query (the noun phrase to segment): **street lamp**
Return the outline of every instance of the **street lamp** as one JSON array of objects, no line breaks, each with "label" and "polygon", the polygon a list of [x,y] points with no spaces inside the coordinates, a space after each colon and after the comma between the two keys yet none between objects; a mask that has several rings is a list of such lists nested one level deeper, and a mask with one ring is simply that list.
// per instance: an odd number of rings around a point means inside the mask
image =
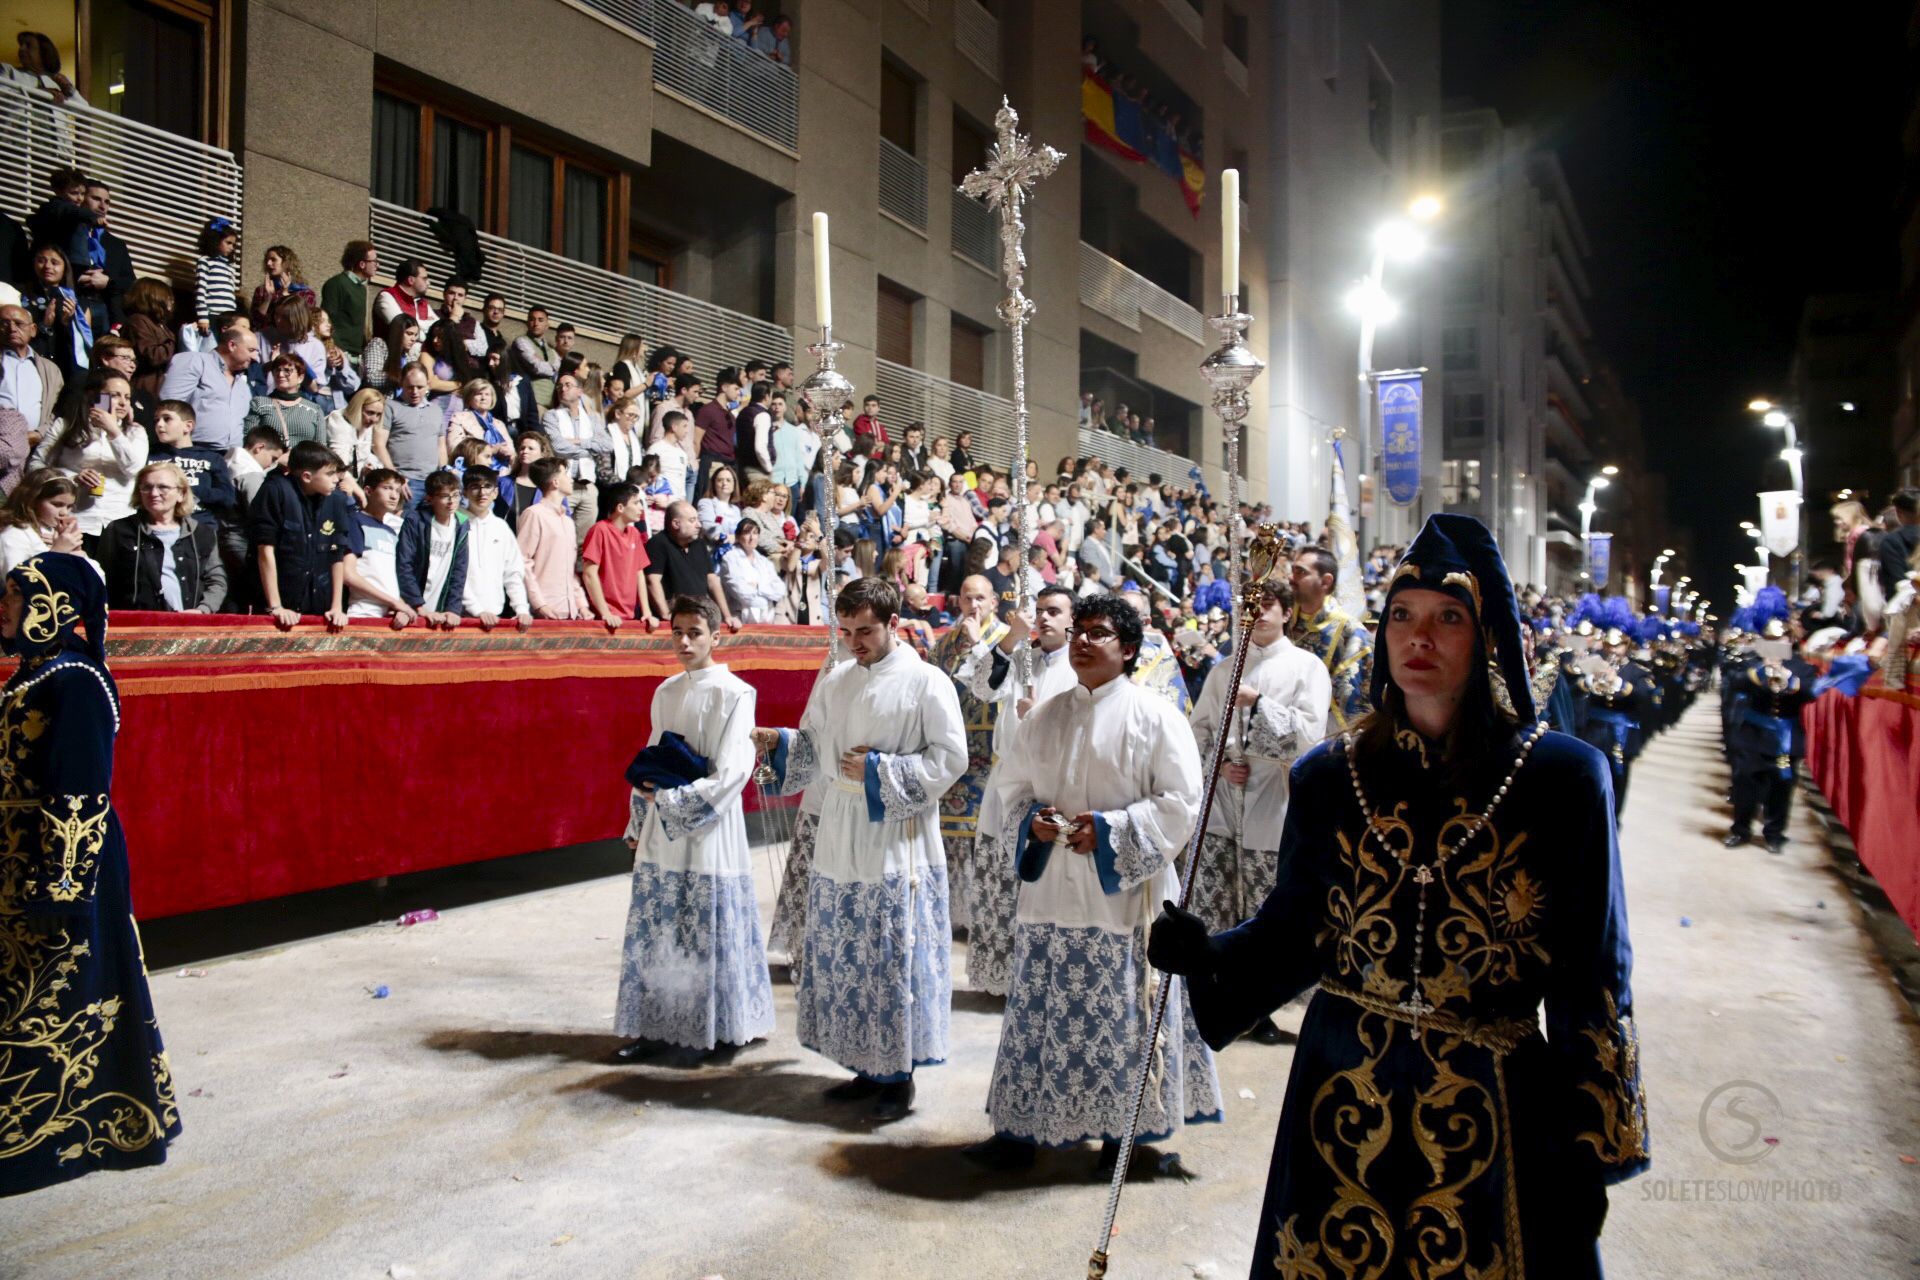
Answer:
[{"label": "street lamp", "polygon": [[[1368,274],[1346,293],[1346,306],[1360,321],[1358,353],[1357,424],[1359,428],[1358,472],[1362,477],[1372,471],[1371,450],[1373,404],[1372,370],[1374,341],[1378,326],[1391,322],[1399,313],[1398,304],[1385,292],[1385,274],[1388,258],[1409,263],[1423,254],[1427,239],[1418,224],[1431,222],[1443,212],[1439,197],[1424,193],[1411,201],[1406,212],[1410,220],[1393,219],[1376,229]],[[1363,501],[1356,504],[1356,535],[1362,557],[1367,553],[1368,519]]]},{"label": "street lamp", "polygon": [[1589,480],[1585,494],[1578,508],[1582,517],[1581,539],[1582,555],[1582,568],[1581,577],[1583,581],[1591,581],[1591,559],[1590,536],[1592,519],[1597,509],[1596,493],[1610,486],[1610,477],[1618,473],[1617,466],[1603,466],[1600,473]]},{"label": "street lamp", "polygon": [[1763,426],[1785,431],[1785,446],[1779,457],[1787,462],[1798,508],[1798,538],[1791,564],[1794,595],[1796,599],[1803,588],[1806,533],[1805,486],[1802,467],[1803,453],[1799,445],[1794,420],[1786,409],[1763,398],[1755,398],[1748,406],[1750,411],[1760,413]]}]

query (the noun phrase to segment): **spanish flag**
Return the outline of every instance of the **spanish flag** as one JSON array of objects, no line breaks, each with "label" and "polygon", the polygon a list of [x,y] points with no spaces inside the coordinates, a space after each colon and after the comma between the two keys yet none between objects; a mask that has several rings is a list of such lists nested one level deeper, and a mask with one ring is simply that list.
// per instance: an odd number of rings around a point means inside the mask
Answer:
[{"label": "spanish flag", "polygon": [[[1116,117],[1115,97],[1108,83],[1092,71],[1083,72],[1082,103],[1085,136],[1089,142],[1102,147],[1131,162],[1144,162],[1146,157],[1138,150],[1122,141]],[[1137,118],[1137,109],[1132,114]]]},{"label": "spanish flag", "polygon": [[1090,71],[1083,71],[1082,102],[1085,139],[1131,163],[1150,164],[1177,182],[1193,216],[1199,215],[1205,189],[1205,171],[1199,161],[1183,147],[1162,122],[1144,113],[1138,103],[1115,95],[1107,80]]}]

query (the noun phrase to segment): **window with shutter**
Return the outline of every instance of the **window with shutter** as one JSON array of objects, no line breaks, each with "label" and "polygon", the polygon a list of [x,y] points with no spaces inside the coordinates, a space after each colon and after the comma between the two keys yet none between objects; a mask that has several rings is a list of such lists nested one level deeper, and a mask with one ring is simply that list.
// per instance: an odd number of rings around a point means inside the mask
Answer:
[{"label": "window with shutter", "polygon": [[951,366],[950,378],[955,383],[985,391],[986,331],[960,316],[954,315],[951,322],[950,358]]},{"label": "window with shutter", "polygon": [[914,295],[889,281],[882,279],[878,285],[876,319],[876,354],[880,359],[906,366],[913,365],[913,317]]}]

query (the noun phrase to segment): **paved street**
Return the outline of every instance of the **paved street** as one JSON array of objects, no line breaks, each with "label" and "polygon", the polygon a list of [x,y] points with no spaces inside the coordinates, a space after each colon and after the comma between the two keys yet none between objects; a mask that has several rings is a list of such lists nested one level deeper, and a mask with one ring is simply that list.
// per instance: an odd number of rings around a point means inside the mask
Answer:
[{"label": "paved street", "polygon": [[[778,986],[780,1033],[724,1069],[616,1068],[605,1063],[626,884],[616,877],[460,908],[423,927],[367,927],[206,965],[204,976],[157,975],[153,991],[181,1090],[186,1134],[163,1169],[102,1176],[0,1204],[0,1274],[17,1280],[421,1277],[840,1278],[1082,1276],[1105,1190],[1087,1177],[1091,1152],[1049,1156],[1026,1184],[982,1177],[955,1153],[987,1132],[982,1103],[999,1025],[993,1002],[957,994],[952,1063],[923,1073],[917,1113],[881,1131],[817,1098],[840,1073],[794,1043],[791,988]],[[1920,1168],[1898,1158],[1920,1155],[1920,1028],[1890,982],[1801,805],[1785,856],[1719,847],[1725,822],[1712,707],[1704,703],[1637,768],[1623,833],[1655,1159],[1652,1174],[1616,1192],[1604,1244],[1613,1277],[1910,1276],[1920,1269]],[[1181,1140],[1200,1181],[1129,1189],[1111,1274],[1127,1278],[1244,1275],[1289,1052],[1242,1043],[1221,1057],[1230,1117]]]}]

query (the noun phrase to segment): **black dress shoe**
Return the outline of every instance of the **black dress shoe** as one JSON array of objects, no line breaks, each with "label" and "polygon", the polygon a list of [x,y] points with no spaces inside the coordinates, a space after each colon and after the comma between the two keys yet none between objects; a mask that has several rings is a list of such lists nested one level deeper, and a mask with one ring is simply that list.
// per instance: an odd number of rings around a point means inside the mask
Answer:
[{"label": "black dress shoe", "polygon": [[1781,854],[1787,841],[1784,837],[1770,836],[1765,838],[1765,847],[1770,854],[1777,855]]},{"label": "black dress shoe", "polygon": [[611,1056],[612,1060],[619,1063],[630,1064],[642,1062],[659,1056],[673,1047],[661,1041],[641,1037],[615,1050]]},{"label": "black dress shoe", "polygon": [[1270,1017],[1262,1019],[1246,1033],[1246,1038],[1263,1045],[1275,1046],[1299,1042],[1297,1037],[1279,1028]]},{"label": "black dress shoe", "polygon": [[880,1085],[878,1096],[871,1110],[871,1115],[876,1121],[887,1122],[900,1120],[910,1113],[915,1093],[913,1080],[904,1081]]},{"label": "black dress shoe", "polygon": [[1032,1169],[1036,1158],[1035,1145],[997,1134],[988,1139],[962,1149],[961,1155],[970,1162],[983,1169],[996,1172],[1008,1172]]},{"label": "black dress shoe", "polygon": [[836,1102],[857,1101],[872,1097],[880,1093],[883,1087],[881,1083],[864,1076],[857,1075],[851,1079],[824,1090],[824,1096],[827,1100]]},{"label": "black dress shoe", "polygon": [[1736,832],[1729,832],[1722,840],[1723,846],[1729,848],[1736,848],[1747,844],[1751,841],[1749,835]]}]

